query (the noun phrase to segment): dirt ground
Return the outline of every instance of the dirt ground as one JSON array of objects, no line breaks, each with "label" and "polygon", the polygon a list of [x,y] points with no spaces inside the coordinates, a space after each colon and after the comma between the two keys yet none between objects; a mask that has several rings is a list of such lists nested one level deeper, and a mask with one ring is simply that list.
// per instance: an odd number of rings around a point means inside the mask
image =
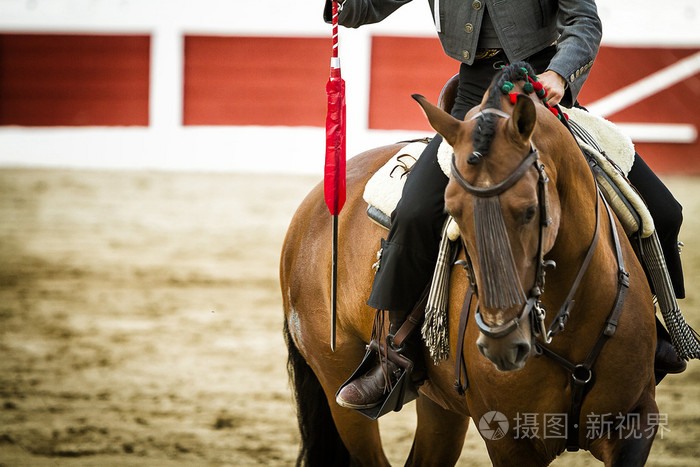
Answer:
[{"label": "dirt ground", "polygon": [[[278,279],[278,260],[283,237],[295,208],[319,177],[219,174],[0,169],[0,466],[78,466],[293,465],[299,440],[285,367],[286,355],[281,333],[282,313]],[[679,466],[697,465],[700,454],[700,363],[692,362],[687,373],[666,379],[658,389],[657,402],[668,419],[663,439],[657,438],[648,465]],[[700,293],[694,286],[700,275],[700,180],[678,177],[665,179],[685,207],[684,256],[689,297],[681,303],[688,321],[700,329]],[[414,415],[410,406],[383,419],[381,425],[387,451],[393,463],[402,464],[410,448]],[[489,465],[483,444],[472,424],[459,465]],[[593,465],[593,458],[585,453],[565,454],[556,465]]]}]

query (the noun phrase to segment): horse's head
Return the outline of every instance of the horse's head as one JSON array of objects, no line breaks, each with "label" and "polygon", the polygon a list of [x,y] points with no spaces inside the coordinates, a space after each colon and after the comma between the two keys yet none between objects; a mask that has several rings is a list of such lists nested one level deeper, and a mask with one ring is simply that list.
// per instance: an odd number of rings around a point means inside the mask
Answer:
[{"label": "horse's head", "polygon": [[453,147],[452,173],[445,194],[446,208],[459,225],[467,254],[467,270],[479,301],[479,309],[475,318],[481,332],[477,342],[479,351],[503,371],[521,369],[524,365],[532,349],[534,316],[539,312],[539,298],[544,286],[544,256],[554,245],[560,216],[557,192],[547,188],[548,176],[542,163],[547,159],[532,142],[539,116],[543,119],[554,117],[545,107],[524,94],[517,94],[535,73],[521,64],[508,66],[496,76],[481,105],[471,111],[462,122],[434,106],[421,96],[415,96],[423,108],[432,126]]}]

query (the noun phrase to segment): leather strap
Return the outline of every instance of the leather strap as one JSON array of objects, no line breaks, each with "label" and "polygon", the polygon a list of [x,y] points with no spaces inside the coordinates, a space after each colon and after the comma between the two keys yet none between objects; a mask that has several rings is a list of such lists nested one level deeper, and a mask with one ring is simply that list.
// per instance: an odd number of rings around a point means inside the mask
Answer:
[{"label": "leather strap", "polygon": [[538,342],[536,344],[537,350],[542,354],[550,358],[570,372],[572,389],[571,394],[571,404],[568,415],[567,423],[568,425],[566,447],[568,451],[579,451],[580,417],[583,403],[587,389],[594,384],[594,376],[593,367],[606,342],[615,332],[624,304],[629,286],[629,275],[625,270],[623,254],[615,221],[611,210],[604,198],[597,196],[597,198],[602,200],[608,214],[618,267],[618,281],[616,297],[605,324],[592,348],[583,363],[576,365]]},{"label": "leather strap", "polygon": [[456,158],[453,152],[451,163],[451,173],[460,186],[466,191],[471,194],[478,197],[489,197],[496,196],[507,190],[520,180],[523,176],[538,159],[538,151],[532,147],[529,154],[523,159],[515,170],[504,180],[496,185],[487,187],[477,187],[470,184],[462,175],[456,167]]},{"label": "leather strap", "polygon": [[430,282],[423,292],[419,300],[414,307],[412,311],[406,318],[404,322],[392,338],[392,345],[396,348],[401,348],[405,339],[408,338],[421,323],[424,317],[426,307],[429,294],[430,286]]},{"label": "leather strap", "polygon": [[549,327],[547,338],[554,336],[563,329],[565,323],[568,318],[570,308],[573,306],[573,298],[586,272],[591,261],[596,248],[600,232],[600,211],[599,207],[600,201],[599,191],[596,185],[596,202],[595,206],[596,216],[596,222],[594,234],[587,252],[586,256],[579,269],[578,273],[566,298],[562,305]]},{"label": "leather strap", "polygon": [[612,211],[607,201],[603,199],[608,215],[611,226],[617,259],[618,265],[618,289],[614,307],[606,323],[604,332],[607,337],[611,337],[615,333],[616,329],[629,286],[629,274],[625,269],[619,237]]},{"label": "leather strap", "polygon": [[[458,334],[458,342],[455,353],[455,378],[454,387],[458,394],[463,395],[465,394],[469,384],[468,381],[466,364],[463,353],[463,347],[469,313],[474,295],[471,285],[469,284],[461,311]],[[464,384],[462,384],[462,372],[464,375]]]}]

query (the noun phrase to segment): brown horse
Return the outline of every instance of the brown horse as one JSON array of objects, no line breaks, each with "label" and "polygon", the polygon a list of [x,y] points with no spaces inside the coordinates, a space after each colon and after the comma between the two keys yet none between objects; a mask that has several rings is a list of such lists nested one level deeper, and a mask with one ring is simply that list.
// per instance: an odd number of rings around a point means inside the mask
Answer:
[{"label": "brown horse", "polygon": [[[460,455],[470,417],[475,419],[494,465],[547,465],[571,444],[571,430],[578,431],[573,442],[609,465],[643,465],[656,434],[653,363],[656,336],[651,294],[643,271],[624,234],[617,252],[611,222],[596,188],[589,166],[570,133],[536,97],[520,95],[515,105],[499,90],[497,77],[481,104],[461,122],[419,97],[419,101],[434,128],[454,149],[452,175],[445,194],[446,206],[459,225],[470,271],[469,277],[456,267],[450,285],[449,328],[450,358],[436,365],[428,363],[427,378],[416,401],[417,427],[407,465],[455,465]],[[288,367],[297,402],[302,445],[298,463],[313,465],[387,465],[376,421],[335,404],[335,393],[362,359],[372,331],[374,311],[365,304],[373,278],[372,264],[384,231],[367,218],[362,193],[365,183],[402,145],[372,149],[353,158],[348,163],[347,202],[340,218],[337,351],[330,351],[329,330],[331,224],[319,185],[306,197],[293,218],[282,251],[280,271],[285,316],[284,331],[289,353]],[[481,306],[472,306],[462,347],[457,349],[460,309],[471,280]],[[464,396],[454,390],[455,359],[460,352],[464,357],[468,387]],[[542,263],[556,261],[556,270],[549,270],[545,287]],[[555,319],[554,311],[540,322],[537,318],[544,309],[565,311]],[[571,413],[575,393],[580,393],[581,408]],[[491,128],[493,135],[484,147],[484,127]],[[503,252],[498,259],[488,252],[497,247]],[[547,343],[547,327],[555,331],[551,343]],[[523,82],[517,82],[513,92],[523,91]],[[490,230],[494,219],[501,233]],[[628,281],[629,289],[617,284]]]}]

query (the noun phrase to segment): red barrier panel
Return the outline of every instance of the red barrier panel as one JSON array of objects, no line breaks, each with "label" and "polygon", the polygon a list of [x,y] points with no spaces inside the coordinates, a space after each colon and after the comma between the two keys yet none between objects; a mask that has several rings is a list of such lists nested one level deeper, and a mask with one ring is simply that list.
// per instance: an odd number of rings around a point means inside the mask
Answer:
[{"label": "red barrier panel", "polygon": [[[373,36],[372,43],[369,126],[374,129],[404,129],[432,131],[418,107],[410,97],[411,93],[421,93],[435,103],[445,81],[458,71],[459,63],[445,56],[437,39],[382,36]],[[697,53],[700,49],[626,48],[603,46],[579,100],[584,105],[588,105],[626,86],[647,79],[650,75]],[[700,103],[700,69],[683,80],[658,89],[654,88],[652,93],[606,117],[615,123],[668,124],[684,124],[700,132],[700,113],[696,110]],[[695,141],[648,143],[635,143],[638,151],[652,168],[659,173],[700,174],[700,139]]]},{"label": "red barrier panel", "polygon": [[149,122],[148,98],[149,92],[150,36],[120,35],[14,34],[0,34],[0,125],[48,126],[127,125],[147,126]]},{"label": "red barrier panel", "polygon": [[184,125],[255,125],[324,126],[326,112],[325,84],[328,79],[329,58],[331,51],[331,38],[247,37],[185,36]]}]

